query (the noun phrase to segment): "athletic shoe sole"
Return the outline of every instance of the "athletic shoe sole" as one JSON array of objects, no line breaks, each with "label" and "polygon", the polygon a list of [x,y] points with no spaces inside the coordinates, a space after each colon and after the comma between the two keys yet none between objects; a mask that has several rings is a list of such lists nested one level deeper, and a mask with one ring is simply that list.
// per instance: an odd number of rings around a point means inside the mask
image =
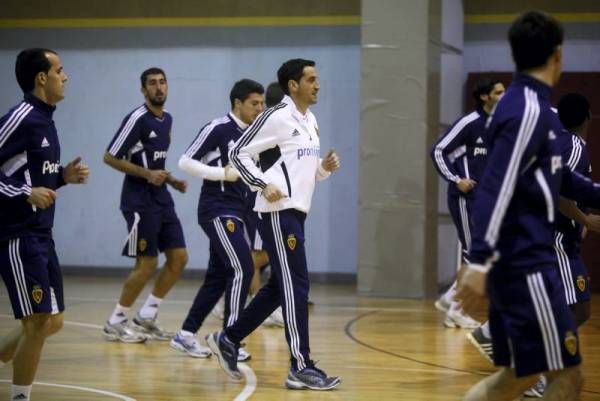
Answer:
[{"label": "athletic shoe sole", "polygon": [[212,353],[216,356],[220,366],[233,380],[240,381],[242,378],[242,374],[238,370],[237,372],[230,369],[222,354],[218,345],[218,339],[214,339],[212,333],[206,337],[207,345],[211,349]]},{"label": "athletic shoe sole", "polygon": [[304,390],[325,391],[333,389],[338,386],[341,382],[341,378],[336,378],[329,386],[325,387],[317,387],[309,385],[301,381],[293,380],[288,378],[285,383],[287,388],[293,390]]},{"label": "athletic shoe sole", "polygon": [[145,343],[148,339],[147,337],[132,339],[125,339],[116,334],[114,334],[103,332],[103,336],[106,341],[114,342],[131,343]]}]

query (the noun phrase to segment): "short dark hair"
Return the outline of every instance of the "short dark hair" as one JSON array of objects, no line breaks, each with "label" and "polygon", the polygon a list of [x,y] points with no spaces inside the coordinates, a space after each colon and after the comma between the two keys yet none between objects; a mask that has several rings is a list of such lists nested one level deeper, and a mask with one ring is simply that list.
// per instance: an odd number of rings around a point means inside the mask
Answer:
[{"label": "short dark hair", "polygon": [[562,25],[556,19],[549,15],[538,11],[529,11],[518,17],[512,24],[509,31],[508,36],[512,52],[512,56],[516,65],[517,71],[521,71],[543,66],[555,50],[557,46],[560,46],[563,42],[564,33]]},{"label": "short dark hair", "polygon": [[568,93],[559,99],[558,110],[559,118],[563,126],[567,129],[574,129],[580,127],[586,120],[591,118],[590,104],[587,98],[581,94],[577,93]]},{"label": "short dark hair", "polygon": [[474,86],[472,94],[475,101],[478,106],[482,106],[484,102],[480,99],[482,95],[489,95],[493,90],[496,84],[501,83],[500,80],[488,77],[484,77],[479,79]]},{"label": "short dark hair", "polygon": [[18,84],[24,93],[30,93],[35,87],[35,78],[39,72],[43,72],[47,73],[51,68],[51,64],[47,57],[47,53],[57,54],[55,51],[44,48],[30,48],[21,51],[16,58],[15,69],[15,73]]},{"label": "short dark hair", "polygon": [[264,87],[259,83],[253,80],[249,79],[243,79],[236,82],[232,88],[229,96],[232,110],[235,103],[235,99],[239,99],[242,103],[253,93],[264,94]]},{"label": "short dark hair", "polygon": [[266,92],[266,107],[270,107],[274,106],[282,101],[284,94],[278,82],[273,82],[268,85]]},{"label": "short dark hair", "polygon": [[145,89],[146,80],[149,75],[162,74],[166,81],[167,78],[165,73],[161,68],[155,67],[151,67],[142,72],[141,76],[140,77],[141,83],[141,87]]},{"label": "short dark hair", "polygon": [[292,59],[287,61],[281,65],[277,72],[278,81],[281,89],[286,95],[289,95],[288,81],[293,80],[299,82],[303,74],[304,67],[315,67],[315,62],[311,60],[301,59]]}]

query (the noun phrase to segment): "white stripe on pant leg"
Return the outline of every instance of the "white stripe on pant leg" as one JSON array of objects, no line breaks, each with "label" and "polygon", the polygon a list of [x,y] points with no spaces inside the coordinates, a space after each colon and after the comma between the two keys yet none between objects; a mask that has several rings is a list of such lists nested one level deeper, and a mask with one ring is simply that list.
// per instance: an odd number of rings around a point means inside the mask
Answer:
[{"label": "white stripe on pant leg", "polygon": [[21,282],[16,270],[17,266],[13,252],[14,244],[16,240],[10,240],[8,248],[11,267],[15,284],[15,288],[17,292],[19,303],[21,310],[21,314],[26,317],[27,314],[23,300]]},{"label": "white stripe on pant leg", "polygon": [[282,279],[284,286],[283,290],[286,295],[284,299],[286,302],[286,309],[288,318],[288,328],[290,335],[290,347],[294,356],[297,361],[297,368],[300,370],[306,366],[303,356],[299,350],[300,340],[297,325],[295,299],[289,266],[287,260],[287,256],[282,232],[280,228],[281,225],[278,212],[273,212],[272,224],[274,232],[274,237],[282,271]]},{"label": "white stripe on pant leg", "polygon": [[539,272],[532,275],[532,281],[537,293],[540,307],[545,320],[550,343],[551,356],[557,369],[561,369],[562,367],[560,344],[558,338],[556,326],[551,306],[547,298],[541,274]]},{"label": "white stripe on pant leg", "polygon": [[275,242],[281,266],[282,274],[282,279],[284,286],[285,301],[288,320],[288,327],[290,335],[291,351],[297,362],[297,367],[299,371],[307,366],[302,354],[299,348],[300,344],[300,340],[297,327],[297,321],[295,311],[295,301],[290,269],[288,264],[286,251],[283,242],[283,236],[278,212],[272,212],[272,225]]},{"label": "white stripe on pant leg", "polygon": [[541,305],[548,317],[550,324],[549,326],[551,334],[551,340],[553,340],[553,346],[555,350],[555,358],[558,365],[558,369],[563,369],[564,366],[562,358],[561,343],[559,336],[558,329],[553,311],[551,302],[548,295],[543,279],[542,274],[539,272],[535,274],[534,279],[537,283],[541,297],[542,302]]},{"label": "white stripe on pant leg", "polygon": [[234,271],[234,277],[232,285],[230,300],[230,313],[228,319],[227,326],[233,325],[238,318],[240,310],[239,306],[240,304],[243,275],[243,271],[241,267],[241,264],[233,246],[229,240],[225,231],[218,217],[213,221],[215,225],[217,233],[224,248],[227,254]]},{"label": "white stripe on pant leg", "polygon": [[33,310],[30,298],[29,299],[27,284],[25,276],[24,267],[19,250],[20,246],[20,238],[17,237],[15,247],[15,256],[18,266],[17,272],[18,272],[21,278],[22,285],[24,292],[24,302],[26,307],[29,312],[29,314],[33,314]]},{"label": "white stripe on pant leg", "polygon": [[134,211],[134,221],[131,229],[126,238],[125,245],[127,245],[127,252],[128,256],[137,256],[137,238],[138,226],[141,219],[140,214]]},{"label": "white stripe on pant leg", "polygon": [[466,246],[467,253],[471,247],[471,236],[469,226],[469,219],[466,206],[466,199],[463,197],[459,197],[459,205],[461,220]]},{"label": "white stripe on pant leg", "polygon": [[61,312],[60,311],[58,307],[57,301],[54,289],[53,287],[50,287],[51,305],[51,314],[54,315],[55,315]]},{"label": "white stripe on pant leg", "polygon": [[541,273],[528,274],[528,284],[533,297],[539,324],[542,332],[548,365],[549,370],[558,370],[563,368],[561,350],[558,338],[558,334],[554,317],[543,283]]},{"label": "white stripe on pant leg", "polygon": [[570,262],[562,244],[562,240],[563,236],[562,233],[556,232],[555,235],[555,250],[557,255],[561,276],[564,286],[565,290],[565,294],[566,300],[569,305],[573,304],[577,302],[576,298],[576,294],[573,282],[572,274],[570,264]]},{"label": "white stripe on pant leg", "polygon": [[547,330],[547,325],[543,315],[539,300],[533,279],[533,275],[527,275],[527,283],[529,290],[530,296],[533,302],[539,327],[542,334],[547,366],[549,370],[555,370],[554,360],[552,356],[549,334]]},{"label": "white stripe on pant leg", "polygon": [[33,311],[29,297],[27,285],[25,277],[24,269],[22,261],[20,255],[19,251],[20,245],[20,239],[18,238],[14,241],[13,252],[15,261],[16,273],[19,278],[25,309],[25,312],[29,315],[33,314]]},{"label": "white stripe on pant leg", "polygon": [[220,221],[220,218],[216,217],[213,221],[214,226],[220,241],[227,254],[234,272],[234,277],[231,291],[230,302],[230,312],[227,323],[227,327],[235,323],[239,314],[239,306],[240,302],[243,273],[239,259],[233,247],[228,238]]}]

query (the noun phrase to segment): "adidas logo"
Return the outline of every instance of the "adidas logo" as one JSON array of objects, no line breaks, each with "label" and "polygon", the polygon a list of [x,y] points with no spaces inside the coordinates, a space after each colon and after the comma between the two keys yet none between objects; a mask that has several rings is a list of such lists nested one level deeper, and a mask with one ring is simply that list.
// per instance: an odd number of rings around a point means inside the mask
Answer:
[{"label": "adidas logo", "polygon": [[49,147],[50,145],[47,139],[46,138],[45,136],[42,141],[41,146],[42,148]]},{"label": "adidas logo", "polygon": [[22,393],[18,395],[17,395],[12,398],[13,401],[22,400],[26,400],[27,398],[28,397],[24,394]]},{"label": "adidas logo", "polygon": [[480,137],[478,137],[478,139],[476,141],[477,144],[481,144],[483,143],[483,139]]},{"label": "adidas logo", "polygon": [[556,134],[552,131],[554,130],[550,130],[548,134],[548,135],[549,140],[555,140],[556,138]]},{"label": "adidas logo", "polygon": [[157,135],[154,131],[150,131],[152,132],[149,134],[149,138],[156,138],[157,136]]},{"label": "adidas logo", "polygon": [[291,135],[292,137],[299,136],[300,134],[300,132],[296,129],[295,128]]}]

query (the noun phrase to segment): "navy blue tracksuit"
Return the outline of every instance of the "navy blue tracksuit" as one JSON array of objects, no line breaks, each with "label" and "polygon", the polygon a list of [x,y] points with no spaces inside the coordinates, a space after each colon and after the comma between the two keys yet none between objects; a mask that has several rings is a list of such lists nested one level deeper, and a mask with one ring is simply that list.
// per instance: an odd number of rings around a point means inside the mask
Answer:
[{"label": "navy blue tracksuit", "polygon": [[472,222],[470,217],[474,190],[467,194],[460,192],[456,185],[461,179],[471,179],[478,182],[484,167],[487,154],[487,148],[488,140],[486,135],[485,124],[488,116],[482,108],[478,109],[462,117],[453,123],[451,127],[440,137],[432,149],[431,155],[434,165],[442,178],[448,182],[447,200],[448,208],[456,228],[462,248],[463,259],[465,258],[471,245],[471,236]]},{"label": "navy blue tracksuit", "polygon": [[[198,292],[181,329],[194,333],[198,331],[205,319],[225,291],[224,328],[232,325],[238,318],[245,304],[254,269],[250,248],[245,233],[245,216],[247,209],[247,186],[240,180],[233,182],[204,180],[198,207],[198,222],[210,241],[210,253],[207,271],[203,285]],[[229,165],[228,154],[229,148],[244,132],[232,116],[228,115],[214,120],[202,128],[193,142],[186,151],[186,156],[213,167]]]},{"label": "navy blue tracksuit", "polygon": [[475,195],[473,241],[469,256],[471,263],[491,266],[488,276],[487,289],[490,300],[489,319],[496,365],[514,368],[518,377],[554,370],[560,370],[580,363],[579,344],[576,327],[565,298],[554,247],[555,219],[559,193],[584,205],[600,206],[600,188],[578,173],[564,167],[557,139],[561,135],[562,127],[555,112],[549,107],[551,88],[527,74],[517,74],[497,106],[489,127],[490,151],[484,172]]}]

